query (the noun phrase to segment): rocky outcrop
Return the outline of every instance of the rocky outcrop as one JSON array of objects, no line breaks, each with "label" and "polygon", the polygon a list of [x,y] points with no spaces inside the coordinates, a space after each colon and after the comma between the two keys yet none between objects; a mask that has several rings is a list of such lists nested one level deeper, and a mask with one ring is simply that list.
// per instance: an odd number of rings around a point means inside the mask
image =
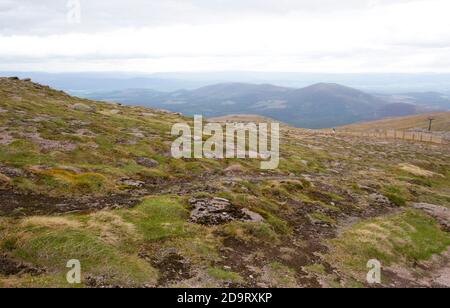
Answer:
[{"label": "rocky outcrop", "polygon": [[240,174],[244,173],[245,170],[244,169],[242,165],[238,164],[235,164],[228,167],[224,170],[227,175]]},{"label": "rocky outcrop", "polygon": [[233,205],[229,200],[221,198],[215,198],[207,199],[209,198],[200,199],[193,198],[189,202],[192,207],[190,222],[206,225],[221,225],[233,221],[262,222],[264,219],[260,215],[247,209],[241,209]]},{"label": "rocky outcrop", "polygon": [[80,103],[73,105],[72,108],[73,109],[78,111],[91,112],[95,111],[95,107],[94,109],[93,107]]},{"label": "rocky outcrop", "polygon": [[442,206],[432,204],[422,203],[417,203],[413,204],[414,208],[422,210],[437,220],[442,226],[446,231],[450,232],[450,209],[447,208]]}]

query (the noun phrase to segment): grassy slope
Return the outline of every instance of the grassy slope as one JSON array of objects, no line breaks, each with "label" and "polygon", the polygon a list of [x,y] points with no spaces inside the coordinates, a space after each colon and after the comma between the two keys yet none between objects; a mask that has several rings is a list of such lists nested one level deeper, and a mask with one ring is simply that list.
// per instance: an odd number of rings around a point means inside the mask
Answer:
[{"label": "grassy slope", "polygon": [[442,113],[425,114],[419,115],[395,118],[390,118],[371,122],[349,125],[341,127],[342,129],[357,130],[388,129],[404,130],[417,128],[424,129],[428,129],[429,125],[429,118],[431,117],[435,118],[433,125],[433,131],[450,131],[450,112],[444,112]]},{"label": "grassy slope", "polygon": [[[345,263],[333,262],[351,251],[345,244],[360,239],[365,234],[359,225],[355,226],[356,231],[331,242],[337,227],[351,216],[364,220],[390,210],[375,204],[370,197],[375,192],[385,196],[398,206],[406,207],[412,201],[430,202],[450,207],[450,158],[448,148],[434,147],[432,151],[425,146],[406,143],[388,144],[361,139],[303,135],[301,130],[283,129],[281,168],[271,173],[260,173],[258,161],[177,160],[169,158],[171,123],[190,120],[177,115],[138,107],[126,107],[77,99],[60,92],[28,82],[0,79],[0,134],[8,141],[0,144],[0,167],[21,171],[15,176],[0,175],[0,188],[4,191],[15,191],[21,194],[38,193],[42,196],[62,196],[79,200],[86,197],[99,198],[119,191],[126,195],[133,195],[134,191],[119,182],[122,177],[152,183],[137,207],[53,216],[24,216],[19,210],[14,217],[0,216],[0,256],[5,255],[12,260],[45,269],[45,274],[0,275],[0,286],[65,286],[66,261],[78,258],[82,263],[84,285],[162,286],[265,286],[284,287],[316,284],[315,276],[335,281],[329,275],[331,266],[342,273],[342,285],[348,280],[363,282],[357,273],[366,269],[363,262],[355,261],[350,269]],[[394,222],[412,224],[418,228],[405,230],[412,239],[411,249],[385,245],[383,252],[394,257],[390,261],[407,267],[413,258],[424,258],[448,246],[448,234],[434,227],[422,228],[424,224],[434,224],[434,219],[422,214],[407,214],[396,217]],[[238,207],[246,207],[262,215],[266,221],[260,223],[234,222],[219,226],[203,226],[190,223],[188,199],[195,196],[228,198]],[[167,258],[173,251],[189,264],[189,275],[170,277],[171,266],[181,264]],[[399,167],[404,162],[432,172],[434,176],[426,177],[408,172]],[[147,168],[136,163],[136,157],[150,157],[161,163],[156,168]],[[223,171],[227,166],[240,163],[243,174],[229,176]],[[369,246],[365,251],[355,250],[356,258],[378,257]],[[79,103],[95,107],[95,111],[77,111],[72,107]],[[423,239],[433,239],[433,247],[425,245]],[[326,253],[324,259],[317,259],[317,252]],[[390,223],[389,219],[380,218],[375,222]],[[328,256],[326,246],[336,252]]]}]

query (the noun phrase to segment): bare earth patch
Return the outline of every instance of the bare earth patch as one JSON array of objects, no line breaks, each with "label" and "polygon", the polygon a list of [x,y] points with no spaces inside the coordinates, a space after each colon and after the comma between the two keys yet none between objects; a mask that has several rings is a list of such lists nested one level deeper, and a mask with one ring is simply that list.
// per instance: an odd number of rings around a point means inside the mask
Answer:
[{"label": "bare earth patch", "polygon": [[398,266],[392,266],[386,269],[385,275],[391,280],[391,287],[409,287],[442,288],[450,288],[450,247],[447,251],[439,255],[434,255],[430,260],[417,263],[414,268],[405,268]]},{"label": "bare earth patch", "polygon": [[0,129],[0,145],[7,145],[11,144],[14,140],[14,139],[8,132],[2,131]]},{"label": "bare earth patch", "polygon": [[5,255],[0,255],[0,274],[2,275],[9,276],[14,275],[29,274],[33,276],[37,276],[42,274],[46,271],[44,269],[29,265],[15,260],[4,254]]},{"label": "bare earth patch", "polygon": [[58,141],[46,139],[41,137],[39,133],[26,133],[28,134],[24,134],[24,136],[31,140],[34,143],[39,146],[42,151],[54,151],[56,150],[65,152],[69,152],[75,150],[77,146],[76,144],[66,141]]}]

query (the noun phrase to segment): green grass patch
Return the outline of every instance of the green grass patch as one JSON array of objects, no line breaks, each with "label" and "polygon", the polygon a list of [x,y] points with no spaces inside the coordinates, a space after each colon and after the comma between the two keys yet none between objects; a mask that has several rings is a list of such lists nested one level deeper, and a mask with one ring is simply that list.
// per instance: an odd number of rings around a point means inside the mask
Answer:
[{"label": "green grass patch", "polygon": [[212,267],[208,269],[208,274],[215,279],[228,282],[237,283],[242,283],[244,280],[239,274],[231,271],[226,270],[216,267]]},{"label": "green grass patch", "polygon": [[64,275],[67,271],[66,265],[69,260],[76,259],[81,262],[83,276],[88,275],[101,275],[105,278],[106,282],[112,284],[119,283],[127,286],[139,286],[148,283],[153,283],[157,277],[157,272],[146,262],[134,255],[130,255],[121,251],[116,247],[103,241],[94,233],[89,230],[82,228],[60,225],[47,226],[43,225],[26,225],[21,229],[19,238],[15,240],[14,245],[8,244],[8,240],[2,242],[2,246],[9,245],[9,248],[16,257],[31,263],[49,268],[54,275]]},{"label": "green grass patch", "polygon": [[330,241],[332,248],[331,252],[327,256],[327,260],[332,264],[347,272],[351,273],[363,280],[367,271],[366,265],[369,259],[378,259],[385,267],[394,264],[409,266],[417,260],[427,260],[434,254],[438,254],[444,251],[450,244],[450,233],[444,232],[434,219],[421,212],[413,210],[408,210],[407,212],[397,215],[384,218],[371,219],[358,224],[343,233],[339,238]]},{"label": "green grass patch", "polygon": [[169,196],[162,196],[160,197],[151,197],[147,198],[139,205],[131,210],[121,210],[120,213],[125,220],[135,225],[146,241],[154,241],[163,240],[176,237],[190,236],[192,229],[187,222],[189,216],[189,212],[182,203],[181,198]]},{"label": "green grass patch", "polygon": [[315,220],[327,223],[332,225],[336,225],[337,223],[337,221],[333,218],[325,214],[319,212],[315,212],[315,213],[310,214],[310,217],[314,220]]},{"label": "green grass patch", "polygon": [[385,190],[385,196],[394,204],[400,207],[402,207],[406,205],[407,201],[407,196],[405,192],[401,188],[394,186],[388,186]]}]

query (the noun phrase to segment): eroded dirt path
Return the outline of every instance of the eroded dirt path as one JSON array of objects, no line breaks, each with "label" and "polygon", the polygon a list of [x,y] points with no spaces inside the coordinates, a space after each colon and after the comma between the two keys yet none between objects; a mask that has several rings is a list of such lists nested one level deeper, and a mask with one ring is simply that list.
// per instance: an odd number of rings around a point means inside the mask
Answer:
[{"label": "eroded dirt path", "polygon": [[449,249],[441,254],[432,256],[430,260],[426,261],[416,262],[412,268],[403,268],[396,266],[392,266],[386,269],[383,274],[389,278],[390,282],[389,287],[402,288],[450,288],[450,246]]},{"label": "eroded dirt path", "polygon": [[291,180],[300,179],[299,177],[264,175],[228,176],[207,175],[190,179],[175,180],[171,180],[147,183],[143,189],[139,190],[132,190],[117,194],[112,194],[108,196],[98,197],[52,197],[30,193],[26,193],[12,189],[6,189],[0,190],[0,216],[20,216],[47,215],[59,215],[69,213],[97,211],[104,209],[130,208],[138,204],[144,197],[152,195],[187,195],[198,192],[208,192],[213,193],[220,190],[214,183],[245,181],[247,180],[255,182]]}]

